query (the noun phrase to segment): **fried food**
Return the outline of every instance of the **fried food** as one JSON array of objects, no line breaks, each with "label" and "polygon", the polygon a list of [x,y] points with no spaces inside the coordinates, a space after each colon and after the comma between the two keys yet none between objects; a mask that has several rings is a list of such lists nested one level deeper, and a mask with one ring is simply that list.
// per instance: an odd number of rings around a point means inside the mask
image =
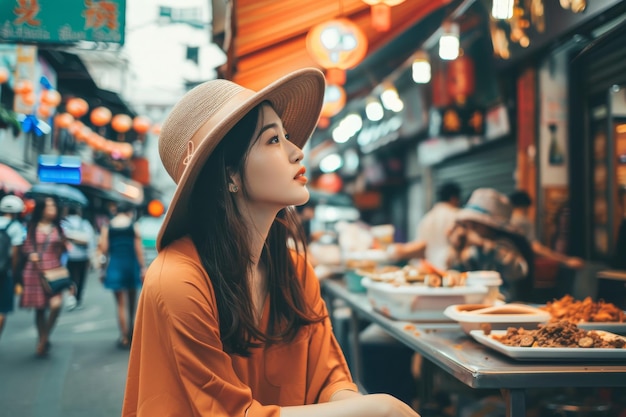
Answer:
[{"label": "fried food", "polygon": [[491,336],[496,340],[508,346],[521,347],[531,347],[578,348],[619,348],[621,349],[626,347],[626,339],[619,337],[605,337],[600,333],[596,331],[586,331],[577,327],[574,323],[565,320],[557,322],[538,325],[538,328],[534,330],[529,330],[522,328],[508,328],[506,334],[499,336]]},{"label": "fried food", "polygon": [[560,299],[549,302],[544,306],[539,308],[549,312],[552,316],[551,321],[569,320],[574,323],[589,322],[613,322],[620,323],[625,322],[626,318],[623,310],[611,303],[607,303],[602,300],[595,302],[590,297],[586,297],[583,301],[576,300],[570,295],[566,295]]}]

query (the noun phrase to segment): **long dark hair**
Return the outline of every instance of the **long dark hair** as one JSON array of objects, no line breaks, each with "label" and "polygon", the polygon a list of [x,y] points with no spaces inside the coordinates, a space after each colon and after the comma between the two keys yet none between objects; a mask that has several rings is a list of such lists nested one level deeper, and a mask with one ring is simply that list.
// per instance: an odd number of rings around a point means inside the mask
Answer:
[{"label": "long dark hair", "polygon": [[49,199],[53,200],[57,209],[57,215],[52,221],[53,225],[57,230],[61,239],[64,240],[64,234],[60,224],[61,219],[60,214],[61,207],[57,198],[53,196],[45,196],[37,199],[30,219],[27,226],[27,238],[31,240],[34,245],[36,245],[36,240],[35,240],[37,224],[42,220],[44,211],[46,206],[46,201]]},{"label": "long dark hair", "polygon": [[220,142],[199,174],[190,199],[188,230],[212,284],[217,302],[221,340],[226,351],[248,357],[251,348],[293,339],[301,327],[325,319],[306,304],[301,282],[297,278],[297,269],[305,271],[306,251],[293,257],[287,242],[290,237],[297,242],[305,242],[304,234],[292,207],[280,210],[270,229],[259,261],[266,267],[268,292],[271,302],[268,333],[260,332],[255,321],[249,278],[253,263],[249,240],[249,230],[228,189],[229,174],[238,173],[242,180],[242,192],[246,193],[244,168],[255,130],[260,120],[262,104],[256,107],[240,120]]}]

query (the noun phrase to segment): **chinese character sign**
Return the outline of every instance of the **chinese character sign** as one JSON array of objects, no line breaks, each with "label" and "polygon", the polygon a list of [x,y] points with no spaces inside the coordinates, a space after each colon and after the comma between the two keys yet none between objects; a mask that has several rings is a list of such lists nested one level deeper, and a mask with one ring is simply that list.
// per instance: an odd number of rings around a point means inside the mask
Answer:
[{"label": "chinese character sign", "polygon": [[72,43],[82,41],[106,42],[124,44],[125,11],[126,0],[63,0],[61,7],[59,0],[1,0],[0,5],[0,42]]}]

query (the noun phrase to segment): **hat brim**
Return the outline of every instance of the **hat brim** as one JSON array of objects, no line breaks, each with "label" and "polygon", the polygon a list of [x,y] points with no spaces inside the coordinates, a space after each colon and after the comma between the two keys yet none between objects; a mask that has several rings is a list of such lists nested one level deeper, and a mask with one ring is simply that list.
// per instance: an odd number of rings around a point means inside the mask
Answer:
[{"label": "hat brim", "polygon": [[470,208],[463,208],[457,213],[456,218],[456,222],[463,221],[473,221],[508,233],[519,234],[519,233],[510,223],[506,223],[495,221],[492,216],[477,211]]},{"label": "hat brim", "polygon": [[323,103],[325,84],[323,73],[316,69],[308,68],[293,72],[283,77],[254,94],[245,100],[231,113],[218,124],[207,136],[213,136],[220,139],[216,140],[202,140],[193,155],[192,159],[186,167],[179,180],[158,235],[156,244],[159,251],[170,243],[184,234],[186,230],[185,224],[188,217],[189,198],[199,173],[215,148],[227,133],[251,110],[263,102],[269,102],[280,117],[293,143],[302,148],[308,140],[316,127]]}]

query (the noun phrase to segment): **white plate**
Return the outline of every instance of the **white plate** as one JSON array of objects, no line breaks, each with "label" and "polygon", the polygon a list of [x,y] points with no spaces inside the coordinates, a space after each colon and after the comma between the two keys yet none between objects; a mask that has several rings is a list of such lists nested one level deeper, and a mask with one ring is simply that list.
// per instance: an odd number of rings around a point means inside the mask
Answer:
[{"label": "white plate", "polygon": [[576,324],[578,327],[585,330],[601,330],[622,335],[626,334],[626,323],[621,322],[581,322]]},{"label": "white plate", "polygon": [[458,322],[467,334],[472,330],[479,330],[482,324],[487,323],[490,325],[492,330],[506,330],[509,326],[522,327],[529,329],[535,328],[540,323],[547,322],[551,317],[549,313],[534,307],[523,304],[511,303],[492,306],[487,306],[470,310],[466,309],[470,307],[479,307],[470,305],[453,305],[448,307],[444,310],[444,314],[448,317]]},{"label": "white plate", "polygon": [[[615,348],[567,348],[519,347],[507,346],[493,339],[491,335],[501,336],[506,334],[506,330],[492,331],[490,335],[485,335],[482,330],[473,330],[469,333],[476,341],[501,353],[516,360],[553,361],[567,361],[580,359],[593,360],[626,360],[626,348],[619,349]],[[609,337],[622,337],[611,333],[598,331]]]}]

